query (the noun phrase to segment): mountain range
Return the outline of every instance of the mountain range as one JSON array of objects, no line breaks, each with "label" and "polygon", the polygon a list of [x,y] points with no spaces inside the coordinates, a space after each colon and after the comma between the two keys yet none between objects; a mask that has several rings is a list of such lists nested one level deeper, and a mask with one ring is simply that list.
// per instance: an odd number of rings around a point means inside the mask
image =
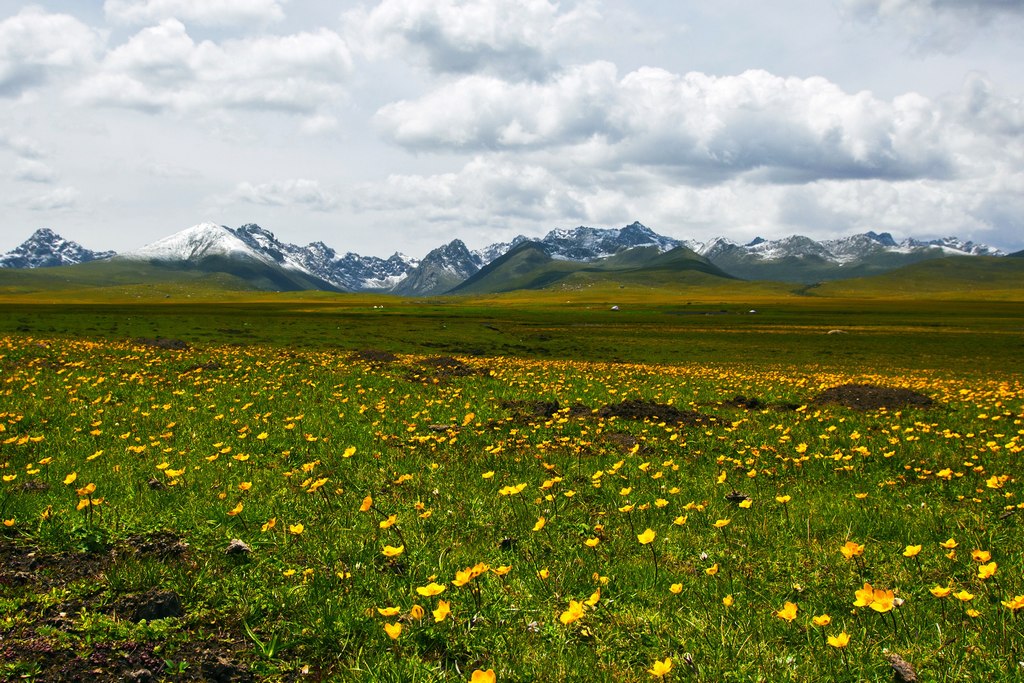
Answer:
[{"label": "mountain range", "polygon": [[477,293],[546,287],[562,280],[611,273],[654,272],[664,274],[691,271],[714,277],[778,281],[807,284],[879,274],[917,262],[947,256],[1005,256],[999,249],[952,237],[927,241],[907,239],[898,242],[888,233],[869,232],[822,242],[798,235],[774,240],[756,239],[743,245],[721,237],[709,241],[679,240],[661,235],[638,222],[617,229],[582,227],[552,230],[539,240],[520,236],[473,252],[458,238],[415,260],[398,252],[386,259],[350,253],[340,254],[322,242],[299,246],[280,241],[274,234],[252,223],[233,229],[211,223],[199,224],[138,249],[121,253],[92,251],[47,229],[38,230],[24,243],[0,257],[0,268],[35,268],[72,265],[100,260],[146,264],[159,268],[234,275],[257,289],[276,290],[379,291],[417,297],[447,293]]}]

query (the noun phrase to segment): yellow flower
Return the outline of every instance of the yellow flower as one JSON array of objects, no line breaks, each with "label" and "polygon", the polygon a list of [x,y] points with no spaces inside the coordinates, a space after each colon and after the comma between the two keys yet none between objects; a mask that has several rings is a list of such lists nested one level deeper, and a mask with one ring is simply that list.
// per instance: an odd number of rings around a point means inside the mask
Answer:
[{"label": "yellow flower", "polygon": [[342,458],[350,458],[355,454],[357,449],[353,446],[349,446],[342,454]]},{"label": "yellow flower", "polygon": [[423,607],[417,604],[414,604],[409,613],[410,618],[417,620],[421,620],[425,615],[425,611]]},{"label": "yellow flower", "polygon": [[226,513],[230,516],[234,516],[239,514],[243,509],[243,503],[239,502],[234,508]]},{"label": "yellow flower", "polygon": [[389,624],[391,623],[385,623],[384,628],[387,634],[390,638],[394,640],[398,638],[402,631],[402,627],[401,623]]},{"label": "yellow flower", "polygon": [[861,556],[864,551],[864,546],[848,540],[840,549],[840,551],[847,560],[851,559],[856,556]]},{"label": "yellow flower", "polygon": [[274,528],[276,525],[276,517],[269,520],[261,526],[261,531],[264,532]]},{"label": "yellow flower", "polygon": [[67,475],[62,482],[66,485],[71,485],[77,478],[77,472],[72,472]]},{"label": "yellow flower", "polygon": [[675,583],[670,586],[669,590],[674,594],[679,594],[682,590],[682,583]]},{"label": "yellow flower", "polygon": [[13,527],[15,523],[15,518],[11,517],[13,518],[3,520],[3,525],[6,527]]},{"label": "yellow flower", "polygon": [[688,516],[684,515],[676,517],[673,521],[673,524],[680,526],[682,526],[686,524]]},{"label": "yellow flower", "polygon": [[650,544],[656,538],[656,533],[652,529],[648,528],[642,533],[637,536],[639,542],[644,545]]},{"label": "yellow flower", "polygon": [[966,615],[972,618],[976,618],[981,616],[981,612],[977,610],[972,608],[973,609],[967,609],[965,612]]},{"label": "yellow flower", "polygon": [[874,589],[872,600],[868,606],[876,612],[883,613],[890,611],[895,606],[895,599],[892,590]]},{"label": "yellow flower", "polygon": [[716,528],[723,528],[729,525],[731,521],[730,519],[719,519],[712,525]]},{"label": "yellow flower", "polygon": [[990,561],[991,557],[991,552],[978,549],[973,549],[971,555],[973,560],[981,563],[985,563]]},{"label": "yellow flower", "polygon": [[786,504],[791,501],[791,495],[782,495],[780,496],[776,496],[776,501],[781,504]]},{"label": "yellow flower", "polygon": [[384,608],[376,608],[379,614],[384,617],[392,617],[400,613],[400,607],[386,607]]},{"label": "yellow flower", "polygon": [[546,523],[546,517],[540,516],[537,521],[533,527],[532,531],[537,532],[543,529]]},{"label": "yellow flower", "polygon": [[77,511],[80,511],[90,505],[90,500],[87,498],[81,498],[76,508]]},{"label": "yellow flower", "polygon": [[543,568],[537,572],[537,575],[540,579],[545,580],[549,578],[550,574],[549,570],[547,568]]},{"label": "yellow flower", "polygon": [[587,606],[592,607],[596,606],[600,599],[600,588],[597,588],[593,594],[586,600],[584,602]]},{"label": "yellow flower", "polygon": [[718,573],[719,569],[718,563],[714,563],[711,567],[706,568],[705,571],[706,575],[710,576],[714,576]]},{"label": "yellow flower", "polygon": [[396,546],[384,545],[382,550],[382,554],[387,557],[396,557],[400,555],[404,552],[404,545]]},{"label": "yellow flower", "polygon": [[585,540],[584,542],[587,546],[592,548],[596,547],[599,543],[600,539],[596,537],[592,537]]},{"label": "yellow flower", "polygon": [[948,596],[951,592],[951,586],[942,587],[942,586],[937,585],[929,589],[929,590],[932,595],[937,598],[943,598]]},{"label": "yellow flower", "polygon": [[495,673],[493,669],[489,669],[485,671],[478,669],[473,672],[469,683],[495,683],[496,679]]},{"label": "yellow flower", "polygon": [[980,565],[978,568],[978,579],[985,580],[995,575],[998,566],[996,562],[989,562],[989,563]]},{"label": "yellow flower", "polygon": [[471,570],[467,569],[468,570],[461,570],[456,572],[456,576],[452,582],[455,586],[460,587],[468,583],[473,577]]},{"label": "yellow flower", "polygon": [[511,569],[511,565],[505,565],[492,568],[492,572],[499,577],[504,576],[509,573]]},{"label": "yellow flower", "polygon": [[450,602],[443,600],[439,600],[437,608],[432,611],[435,623],[443,621],[450,613]]},{"label": "yellow flower", "polygon": [[563,625],[568,625],[576,621],[582,617],[584,612],[583,603],[570,599],[568,609],[562,612],[559,618]]},{"label": "yellow flower", "polygon": [[486,472],[481,475],[483,479],[492,479],[495,473],[494,471],[489,471],[487,472]]},{"label": "yellow flower", "polygon": [[526,483],[522,483],[512,486],[506,486],[499,490],[499,494],[505,496],[517,495],[523,491],[526,487]]},{"label": "yellow flower", "polygon": [[748,498],[740,502],[738,505],[739,508],[746,509],[750,508],[752,505],[752,500]]},{"label": "yellow flower", "polygon": [[655,660],[647,671],[654,677],[661,678],[665,677],[670,671],[672,667],[672,658],[666,657],[663,661]]},{"label": "yellow flower", "polygon": [[304,531],[304,525],[300,523],[292,525],[289,525],[288,530],[291,533],[295,535],[301,535]]},{"label": "yellow flower", "polygon": [[967,602],[973,599],[976,596],[965,589],[962,590],[954,594],[954,597],[963,602]]},{"label": "yellow flower", "polygon": [[435,596],[443,592],[447,588],[443,585],[437,584],[436,582],[432,582],[424,586],[416,588],[416,592],[423,597],[430,597]]},{"label": "yellow flower", "polygon": [[733,595],[729,594],[722,598],[722,602],[725,607],[729,607],[734,604],[734,600]]},{"label": "yellow flower", "polygon": [[371,507],[373,503],[372,495],[367,495],[363,500],[360,506],[359,511],[364,512],[368,511]]},{"label": "yellow flower", "polygon": [[396,523],[397,519],[397,515],[393,514],[387,517],[386,519],[379,522],[379,528],[384,529],[388,529]]},{"label": "yellow flower", "polygon": [[789,622],[791,622],[796,618],[797,612],[797,604],[790,602],[786,602],[783,608],[775,614],[776,616]]},{"label": "yellow flower", "polygon": [[914,557],[919,554],[922,549],[922,545],[907,545],[903,553],[904,556],[910,558]]},{"label": "yellow flower", "polygon": [[940,546],[945,549],[952,549],[957,548],[958,544],[954,538],[952,536],[947,540],[939,543]]},{"label": "yellow flower", "polygon": [[252,482],[240,482],[238,485],[238,489],[243,492],[252,489]]},{"label": "yellow flower", "polygon": [[1009,609],[1014,612],[1024,608],[1024,595],[1018,595],[1013,598],[1014,599],[1002,601],[1002,604]]},{"label": "yellow flower", "polygon": [[829,636],[827,640],[829,645],[836,648],[845,648],[849,643],[850,637],[844,630],[837,636]]},{"label": "yellow flower", "polygon": [[9,475],[5,475],[2,477],[3,481],[3,482],[8,483],[15,480],[17,478],[17,474],[13,474]]},{"label": "yellow flower", "polygon": [[85,486],[77,489],[77,494],[80,496],[88,496],[96,491],[96,486],[94,483],[90,483]]},{"label": "yellow flower", "polygon": [[827,626],[831,623],[831,619],[830,615],[826,614],[818,615],[812,617],[812,623],[816,626],[822,627]]}]

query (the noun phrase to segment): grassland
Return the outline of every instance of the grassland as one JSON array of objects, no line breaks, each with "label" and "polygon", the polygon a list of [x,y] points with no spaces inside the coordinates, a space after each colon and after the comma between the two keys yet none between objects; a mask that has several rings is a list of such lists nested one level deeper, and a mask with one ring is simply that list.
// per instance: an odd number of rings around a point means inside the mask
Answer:
[{"label": "grassland", "polygon": [[[575,283],[578,289],[427,301],[350,295],[244,295],[210,304],[128,294],[118,304],[17,302],[0,304],[0,520],[0,678],[30,680],[264,680],[467,681],[492,669],[498,681],[719,681],[892,680],[891,655],[903,657],[925,681],[1020,680],[1024,655],[1020,458],[1024,428],[1024,314],[1014,301],[799,296],[765,285],[680,291]],[[824,400],[827,389],[850,384],[885,386],[890,407],[853,408]],[[226,553],[237,538],[250,552]]]}]

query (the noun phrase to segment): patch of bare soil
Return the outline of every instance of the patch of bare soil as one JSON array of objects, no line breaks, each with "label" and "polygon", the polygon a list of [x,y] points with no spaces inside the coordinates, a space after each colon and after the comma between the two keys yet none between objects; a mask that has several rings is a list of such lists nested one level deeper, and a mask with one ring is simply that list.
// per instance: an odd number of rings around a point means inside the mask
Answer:
[{"label": "patch of bare soil", "polygon": [[927,408],[934,405],[934,401],[927,396],[911,390],[900,388],[891,388],[868,384],[845,384],[827,389],[820,394],[812,402],[819,405],[839,405],[856,410],[897,409],[910,407]]},{"label": "patch of bare soil", "polygon": [[486,368],[478,369],[450,356],[438,356],[425,359],[417,365],[411,366],[408,380],[419,382],[429,381],[443,382],[455,378],[467,377],[476,375],[483,376],[488,376],[489,372]]},{"label": "patch of bare soil", "polygon": [[0,538],[0,586],[20,586],[29,584],[47,589],[60,586],[99,574],[107,568],[112,560],[110,554],[105,552],[92,553],[71,551],[52,553],[41,551],[35,548],[18,544],[10,539]]},{"label": "patch of bare soil", "polygon": [[631,399],[615,404],[606,405],[597,411],[597,415],[601,417],[613,417],[636,420],[655,420],[673,424],[696,425],[704,424],[716,421],[713,417],[694,411],[683,411],[673,406],[635,399]]},{"label": "patch of bare soil", "polygon": [[501,407],[510,411],[513,417],[519,420],[523,420],[531,418],[549,418],[555,415],[561,407],[557,401],[528,400],[506,400],[501,402]]},{"label": "patch of bare soil", "polygon": [[132,340],[135,344],[148,347],[167,350],[188,351],[192,347],[186,342],[179,339],[157,337],[155,338],[136,338]]},{"label": "patch of bare soil", "polygon": [[390,352],[374,349],[363,349],[355,352],[348,356],[349,360],[367,362],[373,364],[388,364],[393,363],[399,360],[398,356]]}]

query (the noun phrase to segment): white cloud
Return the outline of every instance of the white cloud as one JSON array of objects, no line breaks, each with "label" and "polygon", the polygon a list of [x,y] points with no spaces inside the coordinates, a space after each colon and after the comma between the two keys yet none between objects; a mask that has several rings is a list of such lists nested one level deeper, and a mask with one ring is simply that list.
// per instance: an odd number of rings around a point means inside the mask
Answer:
[{"label": "white cloud", "polygon": [[589,22],[597,18],[597,12],[589,2],[563,3],[537,0],[383,0],[370,11],[358,10],[347,13],[345,18],[352,36],[358,41],[363,52],[373,55],[411,50],[413,61],[425,58],[431,70],[442,73],[470,73],[489,71],[516,78],[542,76],[554,67],[556,47],[568,40],[579,40]]},{"label": "white cloud", "polygon": [[1017,41],[1024,14],[1024,4],[1017,0],[841,0],[840,4],[845,13],[856,20],[890,28],[919,51],[951,53],[960,51],[983,33],[978,29],[984,29],[984,35],[990,38],[994,30],[999,33],[1009,27],[999,25],[1007,23],[1012,27],[1006,34]]},{"label": "white cloud", "polygon": [[48,165],[40,161],[33,159],[26,159],[22,158],[17,161],[14,167],[13,174],[14,178],[21,181],[41,183],[52,183],[56,178],[56,174]]},{"label": "white cloud", "polygon": [[338,205],[337,198],[321,187],[318,181],[305,179],[287,179],[254,185],[248,182],[239,183],[233,192],[221,200],[222,203],[231,203],[242,202],[259,205],[287,207],[303,207],[316,211],[330,211]]},{"label": "white cloud", "polygon": [[167,18],[156,26],[146,28],[107,54],[98,72],[81,83],[73,92],[77,100],[93,104],[140,109],[145,111],[200,112],[228,108],[284,111],[310,115],[344,97],[343,83],[352,72],[352,62],[348,48],[339,35],[327,29],[282,36],[263,36],[215,43],[211,41],[194,42],[181,21]]},{"label": "white cloud", "polygon": [[35,8],[26,8],[17,14],[0,21],[0,97],[15,97],[44,84],[55,75],[71,73],[84,68],[91,63],[101,46],[101,40],[96,32],[73,17],[65,14],[50,14]]},{"label": "white cloud", "polygon": [[108,19],[117,23],[138,25],[157,23],[165,19],[174,18],[187,23],[216,26],[233,26],[239,24],[265,24],[283,20],[285,16],[282,5],[285,0],[106,0],[103,8]]},{"label": "white cloud", "polygon": [[74,209],[78,207],[79,199],[81,195],[80,191],[73,187],[60,187],[44,194],[30,198],[26,203],[27,208],[33,211],[66,211]]},{"label": "white cloud", "polygon": [[849,94],[823,78],[783,78],[759,70],[722,78],[695,72],[679,75],[661,69],[642,68],[619,78],[613,64],[598,62],[561,71],[545,83],[524,82],[510,83],[490,76],[469,76],[446,85],[417,100],[396,102],[379,110],[376,121],[384,134],[410,149],[497,150],[572,150],[576,163],[618,168],[634,165],[653,167],[692,183],[712,183],[740,175],[757,182],[806,182],[822,178],[879,178],[946,177],[952,172],[952,158],[941,137],[944,131],[940,111],[933,102],[912,93],[884,102],[866,92]]}]

